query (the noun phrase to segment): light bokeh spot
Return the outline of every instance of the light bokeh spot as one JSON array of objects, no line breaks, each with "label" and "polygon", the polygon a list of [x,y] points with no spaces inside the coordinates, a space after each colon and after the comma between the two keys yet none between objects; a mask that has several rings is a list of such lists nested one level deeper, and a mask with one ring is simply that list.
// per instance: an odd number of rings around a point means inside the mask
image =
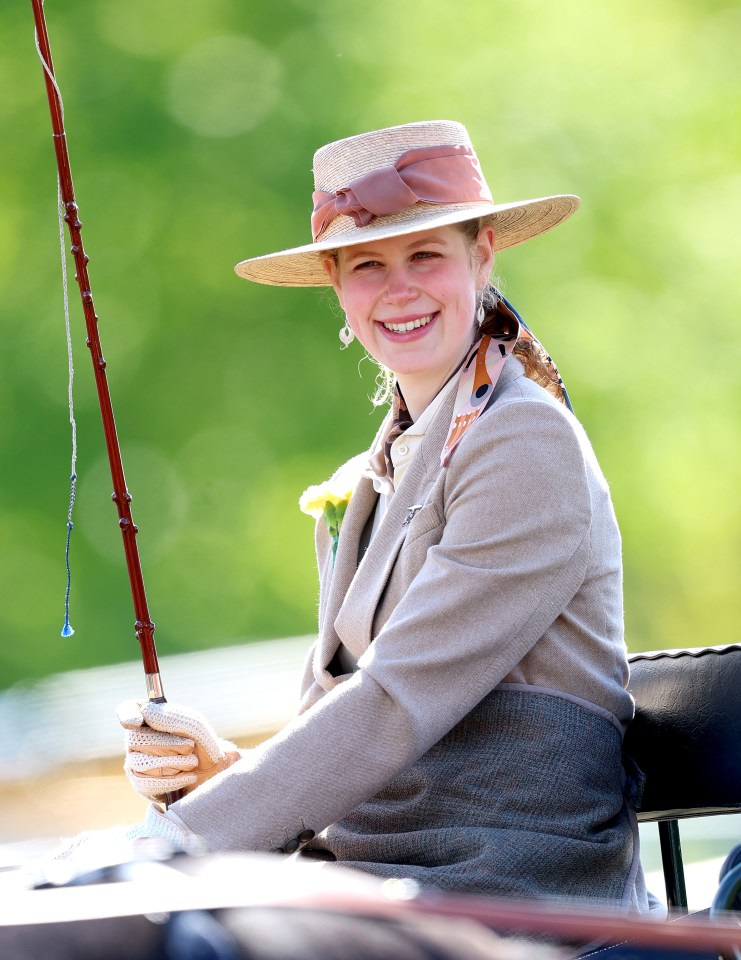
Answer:
[{"label": "light bokeh spot", "polygon": [[166,99],[167,108],[175,119],[184,126],[203,136],[226,137],[238,135],[254,128],[267,116],[281,98],[283,69],[280,61],[257,42],[246,36],[223,36],[210,38],[196,45],[176,62],[169,77]]}]

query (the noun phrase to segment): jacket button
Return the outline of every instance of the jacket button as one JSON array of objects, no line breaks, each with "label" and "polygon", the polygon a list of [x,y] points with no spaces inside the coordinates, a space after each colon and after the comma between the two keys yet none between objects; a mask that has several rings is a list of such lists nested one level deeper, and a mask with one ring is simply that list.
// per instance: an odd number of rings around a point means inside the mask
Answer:
[{"label": "jacket button", "polygon": [[302,844],[307,843],[315,837],[315,833],[312,829],[307,829],[298,834],[298,839]]},{"label": "jacket button", "polygon": [[277,846],[279,847],[272,848],[271,853],[279,854],[283,854],[285,851],[283,847]]},{"label": "jacket button", "polygon": [[298,839],[294,838],[286,842],[282,850],[287,854],[291,854],[295,852],[299,849],[300,844]]}]

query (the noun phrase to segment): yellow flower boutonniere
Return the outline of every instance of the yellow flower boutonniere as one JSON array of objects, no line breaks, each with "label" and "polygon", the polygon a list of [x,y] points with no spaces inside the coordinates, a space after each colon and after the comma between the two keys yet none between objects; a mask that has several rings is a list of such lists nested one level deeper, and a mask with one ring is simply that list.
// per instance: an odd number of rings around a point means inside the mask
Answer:
[{"label": "yellow flower boutonniere", "polygon": [[346,471],[342,471],[324,483],[306,488],[299,501],[300,510],[305,513],[317,519],[323,517],[332,538],[333,548],[333,562],[336,555],[340,529],[354,486],[352,479]]}]

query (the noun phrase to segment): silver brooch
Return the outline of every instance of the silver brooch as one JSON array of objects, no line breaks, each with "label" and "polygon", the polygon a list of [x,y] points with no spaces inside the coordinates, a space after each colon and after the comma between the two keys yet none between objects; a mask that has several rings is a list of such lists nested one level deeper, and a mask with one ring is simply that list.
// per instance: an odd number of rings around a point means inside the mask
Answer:
[{"label": "silver brooch", "polygon": [[402,526],[409,525],[412,520],[417,512],[422,509],[423,504],[416,504],[407,508],[407,514],[402,522]]}]

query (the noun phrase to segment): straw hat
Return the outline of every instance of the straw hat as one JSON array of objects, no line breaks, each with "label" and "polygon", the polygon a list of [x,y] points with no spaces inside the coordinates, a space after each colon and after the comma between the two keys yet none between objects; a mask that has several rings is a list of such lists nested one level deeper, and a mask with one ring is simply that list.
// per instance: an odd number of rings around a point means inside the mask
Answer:
[{"label": "straw hat", "polygon": [[314,243],[242,261],[234,268],[239,276],[259,283],[287,286],[329,286],[321,253],[365,241],[378,240],[482,217],[494,227],[496,251],[514,246],[563,222],[579,207],[580,199],[572,195],[559,195],[502,204],[494,203],[464,125],[450,120],[412,123],[370,132],[336,141],[319,149],[314,156],[315,208],[312,220]]}]

